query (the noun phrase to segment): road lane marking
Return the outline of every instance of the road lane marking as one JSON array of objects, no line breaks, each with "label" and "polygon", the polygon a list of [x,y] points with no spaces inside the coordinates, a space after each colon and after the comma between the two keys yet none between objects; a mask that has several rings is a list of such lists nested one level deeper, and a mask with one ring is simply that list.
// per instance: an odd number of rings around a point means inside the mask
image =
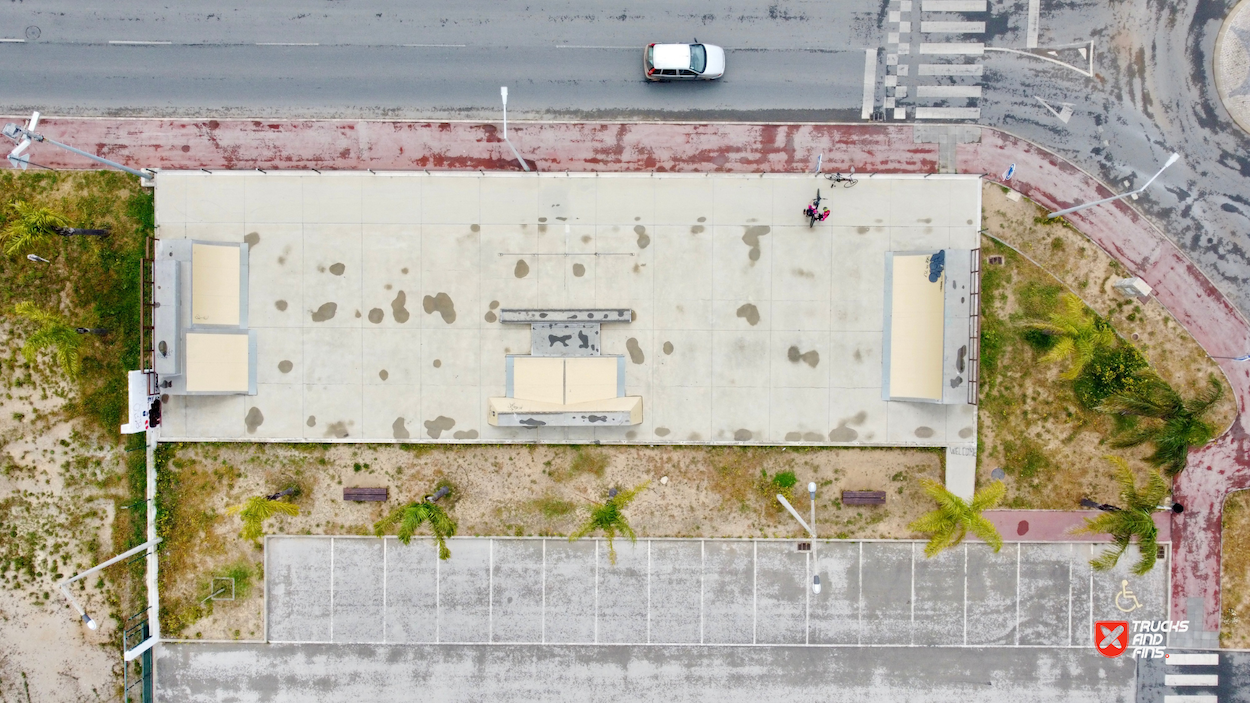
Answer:
[{"label": "road lane marking", "polygon": [[924,0],[922,4],[923,11],[928,12],[987,12],[987,0]]},{"label": "road lane marking", "polygon": [[983,66],[979,64],[918,64],[918,75],[923,76],[981,76],[983,73]]},{"label": "road lane marking", "polygon": [[0,38],[0,43],[25,43],[27,40],[20,38]]},{"label": "road lane marking", "polygon": [[319,43],[301,42],[257,42],[255,46],[319,46]]},{"label": "road lane marking", "polygon": [[925,107],[915,107],[915,119],[933,119],[937,120],[950,119],[966,119],[975,120],[980,118],[980,108]]},{"label": "road lane marking", "polygon": [[468,45],[462,44],[443,44],[431,43],[427,44],[418,43],[414,44],[402,44],[401,47],[416,48],[463,48]]},{"label": "road lane marking", "polygon": [[1210,654],[1175,654],[1169,653],[1165,655],[1165,663],[1169,665],[1184,666],[1216,666],[1219,662],[1219,655],[1214,653]]},{"label": "road lane marking", "polygon": [[1218,703],[1218,696],[1209,694],[1192,694],[1188,695],[1164,695],[1164,703]]},{"label": "road lane marking", "polygon": [[160,46],[171,45],[172,41],[150,41],[128,40],[111,40],[107,43],[113,45],[138,45],[143,46],[156,45]]},{"label": "road lane marking", "polygon": [[983,55],[985,49],[984,44],[977,42],[976,43],[968,42],[966,43],[921,43],[919,54],[924,55]]},{"label": "road lane marking", "polygon": [[1089,71],[1084,70],[1067,63],[1036,53],[1006,48],[994,47],[985,47],[984,51],[990,51],[1010,53],[1031,57],[1050,62],[1072,70],[1086,77],[1093,78],[1092,64],[1093,66],[1092,49],[1093,45],[1091,41],[1090,64],[1091,67]]},{"label": "road lane marking", "polygon": [[1033,97],[1058,119],[1063,123],[1067,124],[1073,115],[1073,103],[1061,103],[1061,108],[1058,112],[1049,104],[1044,100],[1037,96]]},{"label": "road lane marking", "polygon": [[1040,0],[1029,0],[1028,11],[1027,29],[1026,48],[1036,48],[1038,44],[1040,5]]},{"label": "road lane marking", "polygon": [[644,48],[640,46],[618,46],[596,45],[555,45],[555,48],[570,49],[612,50],[640,50]]},{"label": "road lane marking", "polygon": [[1212,674],[1165,674],[1165,686],[1171,687],[1194,686],[1218,686],[1218,675]]},{"label": "road lane marking", "polygon": [[979,22],[971,21],[967,22],[961,21],[921,21],[921,33],[985,33],[985,22]]},{"label": "road lane marking", "polygon": [[916,87],[916,93],[917,97],[926,98],[980,98],[982,95],[982,86],[946,86],[922,85]]},{"label": "road lane marking", "polygon": [[864,79],[862,97],[861,119],[870,119],[873,110],[875,91],[875,81],[877,62],[877,49],[865,49],[865,56]]}]

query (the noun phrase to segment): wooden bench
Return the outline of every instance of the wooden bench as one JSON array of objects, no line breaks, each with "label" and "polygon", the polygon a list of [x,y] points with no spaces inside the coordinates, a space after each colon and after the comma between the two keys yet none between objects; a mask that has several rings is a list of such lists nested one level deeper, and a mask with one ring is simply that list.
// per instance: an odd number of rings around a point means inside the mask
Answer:
[{"label": "wooden bench", "polygon": [[344,487],[343,492],[343,501],[370,502],[384,502],[388,500],[388,488],[384,487]]},{"label": "wooden bench", "polygon": [[842,491],[842,503],[845,505],[884,505],[886,502],[886,491]]}]

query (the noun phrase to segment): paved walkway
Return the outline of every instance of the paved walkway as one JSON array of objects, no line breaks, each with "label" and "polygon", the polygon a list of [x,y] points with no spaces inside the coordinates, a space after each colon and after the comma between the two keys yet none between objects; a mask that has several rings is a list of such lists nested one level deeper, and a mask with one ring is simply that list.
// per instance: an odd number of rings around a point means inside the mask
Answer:
[{"label": "paved walkway", "polygon": [[[1011,186],[1045,206],[1056,208],[1112,195],[1099,181],[1036,145],[992,129],[859,125],[637,124],[514,123],[509,137],[533,167],[549,170],[639,170],[751,172],[812,170],[821,153],[827,170],[844,170],[853,165],[861,172],[933,172],[941,169],[999,177],[1012,162],[1018,166]],[[44,133],[135,166],[170,168],[333,168],[338,169],[517,168],[494,125],[471,123],[418,123],[351,121],[312,122],[50,118],[40,124]],[[1219,361],[1233,388],[1242,414],[1226,434],[1191,457],[1190,467],[1175,484],[1175,497],[1187,510],[1173,519],[1173,618],[1199,620],[1208,634],[1219,631],[1220,537],[1223,500],[1230,492],[1250,487],[1250,362]],[[1126,201],[1073,214],[1072,223],[1153,288],[1159,301],[1214,357],[1236,357],[1250,352],[1250,325],[1184,254]],[[81,158],[42,144],[30,156],[35,163],[60,168],[87,167]]]},{"label": "paved walkway", "polygon": [[[1006,542],[1069,542],[1073,541],[1106,542],[1106,535],[1086,534],[1073,534],[1072,530],[1085,524],[1086,518],[1093,518],[1099,515],[1099,511],[1014,510],[992,510],[985,512],[985,516],[993,523]],[[1171,541],[1171,514],[1159,512],[1152,516],[1159,532],[1157,541],[1162,544]]]}]

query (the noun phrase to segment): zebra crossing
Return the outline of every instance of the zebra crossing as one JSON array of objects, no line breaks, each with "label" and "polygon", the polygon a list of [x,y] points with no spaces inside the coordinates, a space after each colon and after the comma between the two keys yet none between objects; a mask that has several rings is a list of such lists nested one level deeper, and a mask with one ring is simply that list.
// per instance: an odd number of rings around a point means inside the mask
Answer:
[{"label": "zebra crossing", "polygon": [[980,60],[986,49],[981,40],[986,30],[987,0],[891,0],[887,10],[885,53],[885,72],[882,78],[884,96],[879,110],[867,104],[867,85],[865,89],[865,117],[870,114],[878,119],[955,120],[977,120],[980,116],[982,66]]}]

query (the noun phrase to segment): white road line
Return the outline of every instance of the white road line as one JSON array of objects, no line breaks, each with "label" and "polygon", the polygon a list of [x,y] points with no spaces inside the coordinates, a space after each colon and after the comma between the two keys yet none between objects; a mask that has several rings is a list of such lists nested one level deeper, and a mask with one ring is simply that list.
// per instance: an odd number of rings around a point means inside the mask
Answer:
[{"label": "white road line", "polygon": [[493,642],[493,549],[494,541],[493,539],[488,542],[488,642]]},{"label": "white road line", "polygon": [[383,537],[383,564],[382,587],[382,642],[386,644],[386,615],[387,593],[387,540]]},{"label": "white road line", "polygon": [[862,625],[864,605],[863,597],[862,578],[863,542],[859,542],[858,575],[858,613],[857,636],[857,644],[862,644]]},{"label": "white road line", "polygon": [[151,45],[170,45],[173,43],[169,41],[143,41],[121,40],[110,40],[107,44],[114,45],[144,45],[142,46]]},{"label": "white road line", "polygon": [[257,42],[255,46],[319,46],[319,43],[305,42]]},{"label": "white road line", "polygon": [[441,559],[438,558],[438,550],[434,548],[433,552],[435,560],[436,572],[436,638],[435,643],[441,642]]},{"label": "white road line", "polygon": [[925,33],[985,33],[985,22],[967,21],[922,21],[920,32]]},{"label": "white road line", "polygon": [[982,95],[982,86],[943,86],[921,85],[916,87],[916,96],[922,98],[980,98]]},{"label": "white road line", "polygon": [[330,539],[330,626],[330,641],[333,641],[334,611],[334,539],[332,536]]},{"label": "white road line", "polygon": [[915,602],[916,601],[915,592],[915,559],[916,543],[912,541],[911,548],[911,596],[910,621],[911,623],[909,643],[914,645]]},{"label": "white road line", "polygon": [[1218,703],[1218,696],[1209,694],[1192,694],[1188,695],[1164,695],[1164,703]]},{"label": "white road line", "polygon": [[542,539],[542,553],[541,586],[542,598],[541,609],[542,621],[540,625],[541,641],[545,644],[545,618],[546,596],[546,573],[545,569],[546,563],[546,539]]},{"label": "white road line", "polygon": [[[804,589],[806,594],[805,604],[805,645],[810,643],[810,611],[812,588],[809,586]],[[805,584],[810,584],[813,582],[812,573],[814,567],[812,561],[812,555],[809,551],[805,561],[807,574],[806,575]]]},{"label": "white road line", "polygon": [[1165,674],[1165,686],[1172,687],[1195,686],[1218,686],[1218,675],[1214,674]]},{"label": "white road line", "polygon": [[968,588],[968,546],[966,542],[964,544],[964,573],[963,596],[963,644],[967,646],[967,636]]},{"label": "white road line", "polygon": [[1208,654],[1173,654],[1169,653],[1165,655],[1165,664],[1179,666],[1216,666],[1219,662],[1219,655],[1214,653]]},{"label": "white road line", "polygon": [[985,46],[981,43],[969,43],[921,43],[919,53],[922,55],[983,55]]},{"label": "white road line", "polygon": [[639,46],[618,46],[596,45],[555,45],[555,48],[566,49],[599,50],[640,50],[645,47]]},{"label": "white road line", "polygon": [[0,38],[0,43],[25,43],[26,39],[16,38]]},{"label": "white road line", "polygon": [[968,119],[975,120],[980,118],[980,108],[925,107],[915,107],[915,119],[935,119],[939,120],[948,119]]},{"label": "white road line", "polygon": [[599,624],[599,540],[595,539],[595,558],[594,578],[595,582],[594,593],[594,642],[598,644]]},{"label": "white road line", "polygon": [[704,644],[704,595],[705,577],[704,575],[706,566],[705,551],[705,541],[700,539],[701,555],[700,588],[700,644]]},{"label": "white road line", "polygon": [[923,0],[922,7],[924,12],[987,12],[987,0]]},{"label": "white road line", "polygon": [[983,75],[983,66],[980,64],[918,64],[918,76],[979,76]]},{"label": "white road line", "polygon": [[877,68],[877,49],[865,49],[864,80],[862,98],[861,119],[867,119],[871,117],[874,105],[876,66]]},{"label": "white road line", "polygon": [[1074,544],[1069,544],[1069,587],[1068,610],[1068,646],[1074,646],[1073,639],[1073,572]]},{"label": "white road line", "polygon": [[753,637],[753,644],[757,643],[758,619],[758,542],[753,539]]},{"label": "white road line", "polygon": [[1028,9],[1026,44],[1026,48],[1036,48],[1038,45],[1039,23],[1040,15],[1040,0],[1029,0]]},{"label": "white road line", "polygon": [[439,44],[435,43],[427,44],[419,44],[402,44],[401,47],[414,48],[463,48],[467,46],[464,44]]},{"label": "white road line", "polygon": [[[1094,606],[1093,573],[1092,568],[1089,574],[1089,614],[1088,623],[1090,642],[1090,646],[1096,646],[1094,643],[1095,638],[1094,627]],[[1092,544],[1089,548],[1091,559],[1093,555]]]},{"label": "white road line", "polygon": [[1021,543],[1017,542],[1017,564],[1016,575],[1017,579],[1016,588],[1016,614],[1015,637],[1015,643],[1018,647],[1020,636],[1020,586],[1021,582],[1020,578],[1021,570]]},{"label": "white road line", "polygon": [[648,539],[647,544],[647,643],[651,644],[651,572],[652,568],[651,551],[651,545],[652,541]]}]

